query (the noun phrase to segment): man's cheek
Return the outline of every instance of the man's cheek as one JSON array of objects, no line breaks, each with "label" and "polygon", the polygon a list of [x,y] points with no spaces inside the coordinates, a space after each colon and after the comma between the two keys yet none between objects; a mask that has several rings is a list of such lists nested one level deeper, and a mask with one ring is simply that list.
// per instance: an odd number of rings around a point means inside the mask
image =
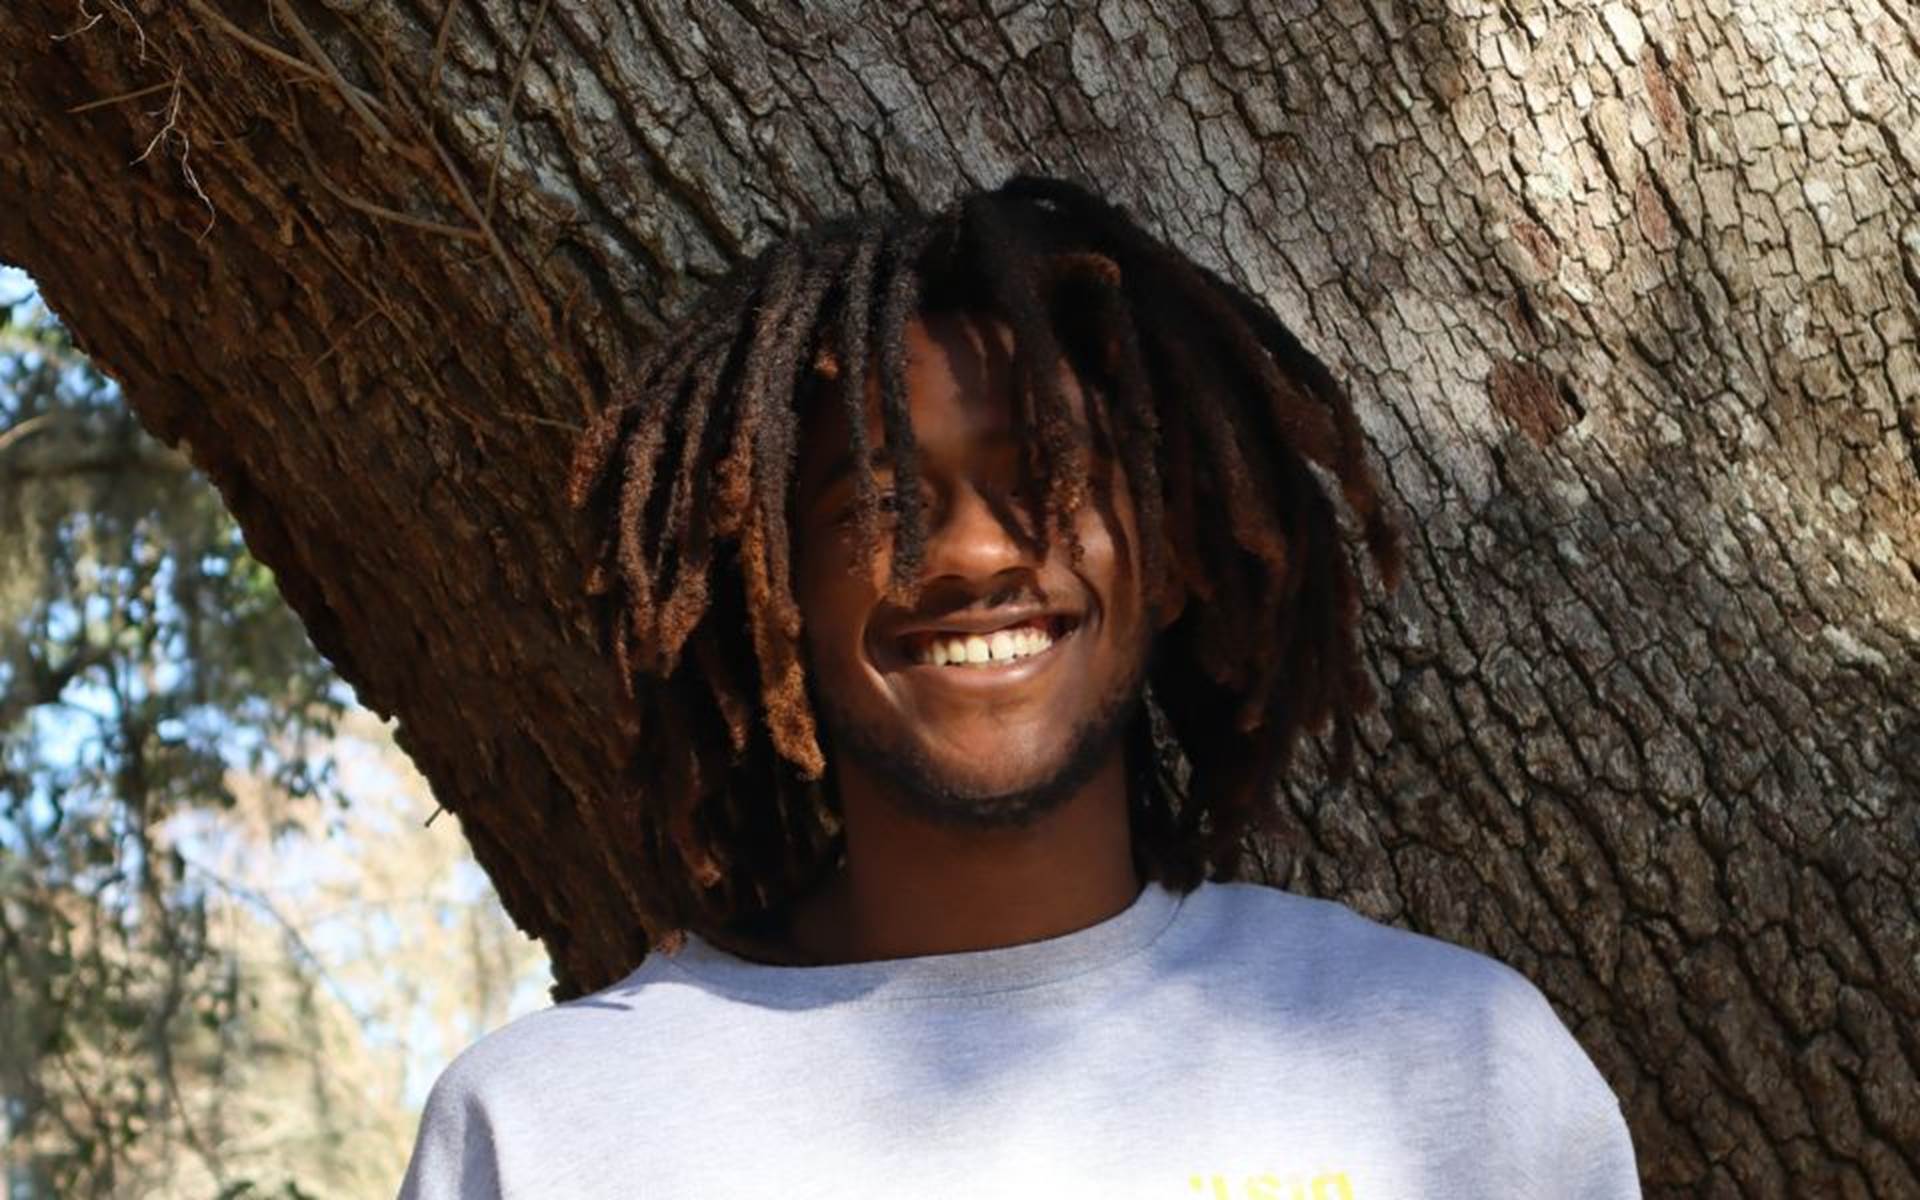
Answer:
[{"label": "man's cheek", "polygon": [[1097,593],[1103,606],[1123,602],[1133,585],[1131,574],[1131,554],[1127,551],[1123,540],[1117,540],[1112,529],[1103,521],[1080,529],[1080,539],[1084,555],[1079,571]]}]

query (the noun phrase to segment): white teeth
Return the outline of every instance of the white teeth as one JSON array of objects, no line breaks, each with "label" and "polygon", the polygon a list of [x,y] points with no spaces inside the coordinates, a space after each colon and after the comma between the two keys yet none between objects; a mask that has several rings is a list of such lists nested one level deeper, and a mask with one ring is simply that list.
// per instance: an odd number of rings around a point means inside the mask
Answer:
[{"label": "white teeth", "polygon": [[921,664],[938,666],[987,664],[1014,660],[1043,652],[1051,647],[1054,640],[1042,630],[1030,626],[1009,630],[1001,630],[985,635],[933,638],[919,651],[918,660]]}]

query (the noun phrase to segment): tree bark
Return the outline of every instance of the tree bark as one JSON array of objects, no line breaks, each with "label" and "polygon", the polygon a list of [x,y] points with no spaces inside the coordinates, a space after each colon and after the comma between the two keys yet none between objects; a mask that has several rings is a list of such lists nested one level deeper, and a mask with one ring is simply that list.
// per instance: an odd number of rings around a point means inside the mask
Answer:
[{"label": "tree bark", "polygon": [[1919,24],[1905,3],[1496,4],[952,1],[910,7],[605,0],[19,0],[0,27],[0,257],[24,266],[148,425],[211,476],[324,654],[401,736],[524,930],[546,943],[563,996],[621,977],[645,951],[610,773],[622,741],[609,670],[594,651],[559,487],[573,430],[642,347],[701,285],[793,224],[850,208],[942,200],[1023,167],[1092,181],[1197,257],[1263,296],[1355,390],[1378,466],[1413,532],[1408,585],[1367,613],[1369,660],[1385,696],[1350,788],[1319,787],[1312,762],[1284,796],[1308,840],[1273,857],[1273,880],[1498,956],[1542,986],[1624,1099],[1649,1196],[1920,1196],[1920,342]]}]

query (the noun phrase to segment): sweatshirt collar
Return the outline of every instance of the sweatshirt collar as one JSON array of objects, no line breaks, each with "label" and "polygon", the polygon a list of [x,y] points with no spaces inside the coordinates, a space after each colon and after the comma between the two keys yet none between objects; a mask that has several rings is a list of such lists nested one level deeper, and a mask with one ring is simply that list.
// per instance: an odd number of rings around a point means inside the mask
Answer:
[{"label": "sweatshirt collar", "polygon": [[799,966],[766,964],[745,959],[690,933],[681,949],[664,957],[668,967],[735,996],[770,1001],[782,1007],[871,999],[954,997],[989,994],[1042,986],[1101,969],[1146,947],[1171,925],[1186,898],[1151,880],[1125,909],[1090,926],[1043,940],[984,950],[842,964]]}]

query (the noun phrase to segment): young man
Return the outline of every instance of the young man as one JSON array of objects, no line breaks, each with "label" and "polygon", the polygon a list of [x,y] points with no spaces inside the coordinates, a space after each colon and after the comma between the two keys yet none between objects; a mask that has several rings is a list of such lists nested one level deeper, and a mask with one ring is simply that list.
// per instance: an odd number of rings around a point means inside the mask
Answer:
[{"label": "young man", "polygon": [[570,495],[597,529],[593,579],[612,657],[641,714],[627,815],[649,870],[652,955],[619,985],[515,1022],[465,1052],[434,1087],[402,1194],[411,1197],[1027,1196],[1329,1200],[1478,1196],[1611,1200],[1639,1195],[1629,1135],[1609,1088],[1534,986],[1490,958],[1236,877],[1279,818],[1275,789],[1300,731],[1333,726],[1335,775],[1350,767],[1352,717],[1372,701],[1353,636],[1359,595],[1314,465],[1335,479],[1389,588],[1399,559],[1345,394],[1269,312],[1084,189],[1025,177],[934,214],[837,221],[777,245],[721,284],[639,367],[633,389],[581,438]]}]

